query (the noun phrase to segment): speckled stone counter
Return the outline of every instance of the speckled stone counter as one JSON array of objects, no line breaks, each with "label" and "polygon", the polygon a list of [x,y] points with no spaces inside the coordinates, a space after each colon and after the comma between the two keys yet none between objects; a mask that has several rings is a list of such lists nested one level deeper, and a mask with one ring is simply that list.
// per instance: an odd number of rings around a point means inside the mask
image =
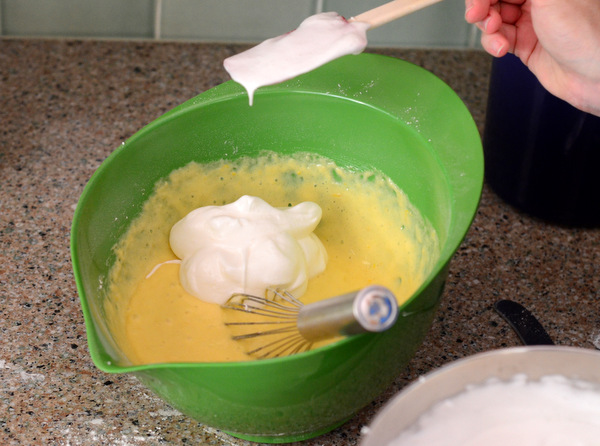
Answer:
[{"label": "speckled stone counter", "polygon": [[[107,155],[136,130],[176,105],[228,79],[220,64],[226,56],[239,52],[240,46],[163,43],[0,40],[0,445],[143,445],[178,444],[243,445],[250,444],[199,424],[178,413],[142,387],[133,376],[106,375],[94,367],[88,353],[82,315],[71,269],[68,234],[74,209],[84,184]],[[493,311],[492,304],[500,298],[511,298],[528,306],[541,320],[557,343],[593,349],[600,344],[600,231],[553,227],[514,211],[486,188],[475,221],[452,263],[446,290],[432,329],[414,359],[383,395],[338,429],[303,445],[357,445],[362,427],[369,424],[377,410],[393,395],[420,375],[457,358],[483,351],[519,344],[518,338]],[[425,67],[447,82],[468,105],[481,131],[483,126],[490,58],[481,52],[406,50],[377,50]]]}]

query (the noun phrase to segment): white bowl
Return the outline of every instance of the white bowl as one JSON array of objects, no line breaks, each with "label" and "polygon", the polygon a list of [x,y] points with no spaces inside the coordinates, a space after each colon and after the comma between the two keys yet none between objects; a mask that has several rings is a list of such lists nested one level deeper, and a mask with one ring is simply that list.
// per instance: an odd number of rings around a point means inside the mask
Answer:
[{"label": "white bowl", "polygon": [[600,352],[581,348],[553,346],[529,346],[510,348],[477,354],[451,363],[420,378],[397,395],[377,414],[370,427],[365,430],[364,437],[361,442],[361,446],[385,446],[395,439],[418,420],[420,416],[437,403],[463,392],[468,386],[482,384],[492,378],[497,378],[504,381],[521,374],[526,375],[528,379],[535,380],[547,375],[561,375],[567,378],[584,381],[600,385]]}]

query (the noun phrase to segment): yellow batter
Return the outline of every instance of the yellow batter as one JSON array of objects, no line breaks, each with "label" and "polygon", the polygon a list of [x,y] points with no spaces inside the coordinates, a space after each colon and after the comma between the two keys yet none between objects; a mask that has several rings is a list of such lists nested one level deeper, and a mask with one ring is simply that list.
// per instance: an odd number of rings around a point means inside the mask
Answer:
[{"label": "yellow batter", "polygon": [[326,248],[329,258],[325,272],[311,280],[302,301],[308,303],[361,288],[369,284],[380,284],[389,287],[402,303],[418,288],[437,260],[439,248],[435,232],[410,203],[404,193],[382,175],[375,172],[353,172],[339,168],[329,160],[306,154],[285,157],[270,153],[259,158],[202,165],[193,163],[172,173],[167,180],[160,183],[145,204],[142,213],[115,248],[116,259],[109,276],[107,301],[105,307],[111,330],[124,353],[134,363],[235,361],[251,359],[239,342],[231,340],[231,333],[223,324],[221,307],[204,302],[185,292],[179,282],[179,264],[164,264],[149,277],[145,278],[158,263],[177,259],[170,248],[168,240],[171,227],[193,209],[208,205],[220,205],[232,202],[244,195],[258,196],[274,206],[283,207],[310,200],[318,203],[323,211],[323,217],[315,232]]}]

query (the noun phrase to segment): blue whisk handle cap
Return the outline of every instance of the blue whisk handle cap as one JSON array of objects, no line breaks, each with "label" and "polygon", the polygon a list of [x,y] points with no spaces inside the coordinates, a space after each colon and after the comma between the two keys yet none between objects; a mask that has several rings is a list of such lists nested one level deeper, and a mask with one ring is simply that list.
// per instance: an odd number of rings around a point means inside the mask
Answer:
[{"label": "blue whisk handle cap", "polygon": [[364,288],[358,292],[354,300],[353,307],[353,312],[356,320],[366,331],[375,332],[380,332],[388,329],[396,322],[398,315],[398,304],[394,294],[388,288],[378,285],[373,285]]}]

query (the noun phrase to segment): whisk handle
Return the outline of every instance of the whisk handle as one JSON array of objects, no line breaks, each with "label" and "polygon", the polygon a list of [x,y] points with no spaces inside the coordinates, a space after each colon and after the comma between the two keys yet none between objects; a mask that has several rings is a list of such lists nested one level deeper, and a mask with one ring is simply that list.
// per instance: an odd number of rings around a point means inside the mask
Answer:
[{"label": "whisk handle", "polygon": [[366,332],[378,332],[386,330],[394,324],[398,315],[398,306],[397,301],[393,293],[385,287],[377,285],[371,285],[360,290],[306,305],[299,311],[297,323],[298,330],[304,338],[310,341],[316,341],[342,335],[348,335]]}]

